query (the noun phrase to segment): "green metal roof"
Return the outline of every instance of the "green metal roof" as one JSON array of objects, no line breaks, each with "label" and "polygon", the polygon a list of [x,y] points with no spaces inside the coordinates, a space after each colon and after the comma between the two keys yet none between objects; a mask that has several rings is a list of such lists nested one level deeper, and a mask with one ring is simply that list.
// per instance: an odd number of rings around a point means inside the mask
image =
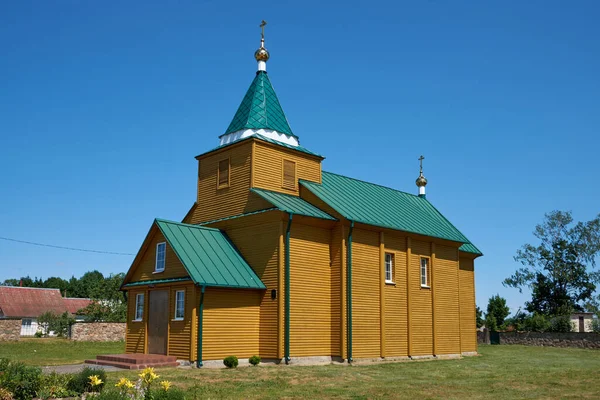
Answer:
[{"label": "green metal roof", "polygon": [[301,152],[324,159],[324,157],[317,153],[315,153],[300,145],[295,146],[272,139],[267,137],[260,134],[254,134],[254,135],[239,139],[233,142],[221,145],[216,147],[195,157],[200,157],[215,151],[241,142],[246,140],[250,140],[253,137],[266,142],[283,147],[288,149],[295,150]]},{"label": "green metal roof", "polygon": [[468,239],[456,228],[425,198],[382,186],[327,172],[322,172],[322,184],[300,180],[301,184],[347,219],[357,222],[429,236],[464,243],[470,243]]},{"label": "green metal roof", "polygon": [[267,129],[274,130],[280,133],[294,136],[266,72],[264,71],[258,71],[239,107],[224,135],[246,129]]},{"label": "green metal roof", "polygon": [[123,287],[133,287],[147,285],[164,284],[182,282],[191,281],[191,277],[182,277],[180,278],[176,278],[158,279],[152,280],[140,281],[124,284]]},{"label": "green metal roof", "polygon": [[460,251],[474,254],[479,255],[483,255],[483,254],[476,246],[469,242],[462,245],[459,249]]},{"label": "green metal roof", "polygon": [[194,282],[199,285],[218,287],[244,288],[251,289],[262,289],[266,288],[257,275],[239,253],[232,243],[224,233],[217,229],[157,219],[155,222],[167,241],[178,257]]},{"label": "green metal roof", "polygon": [[299,197],[267,190],[254,188],[250,190],[255,193],[282,211],[294,214],[330,220],[335,220],[335,218]]}]

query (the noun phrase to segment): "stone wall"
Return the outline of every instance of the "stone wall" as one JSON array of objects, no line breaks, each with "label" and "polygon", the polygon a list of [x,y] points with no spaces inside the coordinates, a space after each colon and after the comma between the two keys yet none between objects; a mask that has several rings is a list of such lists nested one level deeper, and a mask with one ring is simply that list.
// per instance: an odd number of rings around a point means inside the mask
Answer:
[{"label": "stone wall", "polygon": [[581,333],[573,332],[569,333],[547,332],[543,333],[529,332],[500,332],[500,344],[515,344],[539,346],[564,347],[586,348],[595,349],[600,349],[600,334],[596,333]]},{"label": "stone wall", "polygon": [[71,329],[71,339],[75,341],[107,342],[112,341],[125,341],[126,323],[110,323],[98,322],[90,323],[80,322],[74,324]]},{"label": "stone wall", "polygon": [[21,325],[21,319],[0,319],[0,341],[17,341],[20,339]]}]

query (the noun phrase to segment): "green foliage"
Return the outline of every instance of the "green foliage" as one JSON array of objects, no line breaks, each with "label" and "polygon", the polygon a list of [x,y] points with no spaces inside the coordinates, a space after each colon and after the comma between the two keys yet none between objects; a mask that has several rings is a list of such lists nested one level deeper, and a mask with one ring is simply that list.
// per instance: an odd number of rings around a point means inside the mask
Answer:
[{"label": "green foliage", "polygon": [[596,333],[600,333],[600,318],[594,318],[591,323],[591,327],[592,331]]},{"label": "green foliage", "polygon": [[261,357],[257,355],[253,355],[253,356],[249,358],[249,363],[254,366],[257,366],[261,361]]},{"label": "green foliage", "polygon": [[[74,374],[68,385],[68,389],[74,392],[79,394],[92,391],[101,392],[105,385],[107,376],[105,371],[103,369],[99,369],[87,367],[86,366],[83,370],[76,374]],[[92,387],[89,377],[93,375],[97,375],[102,381],[102,384]]]},{"label": "green foliage", "polygon": [[551,326],[550,322],[546,316],[542,314],[537,313],[533,313],[533,314],[527,317],[524,321],[523,327],[525,331],[536,332],[545,332],[549,330]]},{"label": "green foliage", "polygon": [[79,395],[74,391],[69,389],[69,385],[73,378],[73,374],[60,374],[53,371],[53,372],[42,376],[41,383],[41,387],[37,394],[37,397],[42,399],[59,398],[71,397]]},{"label": "green foliage", "polygon": [[93,397],[93,400],[124,400],[128,398],[122,394],[118,391],[114,389],[111,388],[103,391]]},{"label": "green foliage", "polygon": [[70,328],[75,322],[74,318],[67,312],[60,315],[58,315],[50,311],[44,313],[38,317],[38,324],[43,326],[42,333],[46,335],[51,331],[55,333],[60,337],[68,337]]},{"label": "green foliage", "polygon": [[43,337],[44,335],[42,331],[41,330],[37,330],[34,335],[34,337],[39,338]]},{"label": "green foliage", "polygon": [[499,329],[504,328],[504,322],[506,318],[510,313],[509,307],[506,304],[506,299],[502,298],[498,294],[491,297],[488,302],[485,324],[488,329],[492,331],[496,331]]},{"label": "green foliage", "polygon": [[561,315],[551,319],[549,331],[552,332],[571,332],[573,327],[571,323],[570,316],[568,315]]},{"label": "green foliage", "polygon": [[485,322],[483,318],[483,313],[481,309],[477,306],[476,307],[476,324],[477,328],[481,328],[484,324]]},{"label": "green foliage", "polygon": [[228,368],[236,368],[238,365],[238,358],[235,356],[228,356],[223,360],[223,364]]},{"label": "green foliage", "polygon": [[29,400],[36,396],[36,393],[40,390],[42,374],[40,368],[28,366],[19,362],[13,362],[3,359],[0,364],[0,387],[5,389],[10,392],[15,400]]},{"label": "green foliage", "polygon": [[526,304],[528,311],[552,316],[563,315],[565,309],[582,310],[598,304],[593,295],[596,288],[596,283],[600,282],[600,273],[594,270],[596,263],[596,258],[600,252],[600,215],[591,221],[574,223],[570,212],[554,211],[545,215],[543,223],[536,226],[534,236],[541,242],[536,246],[527,243],[518,251],[515,260],[523,265],[513,275],[503,281],[504,286],[518,288],[520,292],[525,286],[532,290],[532,300]]},{"label": "green foliage", "polygon": [[[173,387],[166,391],[162,390],[153,391],[153,400],[185,400],[185,395],[183,391],[177,388]],[[112,400],[111,398],[106,400]]]},{"label": "green foliage", "polygon": [[87,321],[92,322],[126,322],[127,306],[125,302],[105,301],[97,302],[99,301],[91,303],[87,306],[79,311],[79,313],[85,316]]}]

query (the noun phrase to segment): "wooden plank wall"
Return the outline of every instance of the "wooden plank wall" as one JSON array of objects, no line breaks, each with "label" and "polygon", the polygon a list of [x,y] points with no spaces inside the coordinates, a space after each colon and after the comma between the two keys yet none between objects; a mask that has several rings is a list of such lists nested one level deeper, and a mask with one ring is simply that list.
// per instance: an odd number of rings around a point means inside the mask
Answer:
[{"label": "wooden plank wall", "polygon": [[234,355],[240,358],[246,358],[259,354],[260,308],[262,291],[252,290],[207,288],[204,299],[203,340],[203,360],[220,360],[230,355]]},{"label": "wooden plank wall", "polygon": [[283,161],[284,159],[296,162],[297,180],[302,179],[311,181],[321,183],[321,160],[313,156],[295,151],[285,149],[281,147],[258,141],[255,144],[253,174],[254,187],[295,195],[298,195],[298,187],[295,189],[283,188]]},{"label": "wooden plank wall", "polygon": [[385,232],[384,238],[385,252],[394,254],[393,276],[394,284],[385,284],[384,300],[385,352],[386,357],[408,356],[407,305],[406,280],[406,237],[389,232]]},{"label": "wooden plank wall", "polygon": [[421,256],[431,256],[431,243],[415,240],[411,240],[410,283],[409,281],[411,298],[410,300],[411,308],[410,312],[411,326],[410,326],[412,341],[412,352],[411,356],[428,355],[433,355],[432,295],[431,289],[421,288],[420,275],[420,262]]},{"label": "wooden plank wall", "polygon": [[[196,359],[195,354],[191,354],[190,342],[191,344],[192,329],[197,329],[197,322],[192,319],[193,308],[195,307],[195,287],[191,284],[185,285],[173,286],[169,287],[170,296],[169,303],[169,332],[168,355],[177,356],[178,359],[189,360]],[[175,299],[177,290],[185,290],[185,299],[184,310],[185,316],[183,321],[175,321]]]},{"label": "wooden plank wall", "polygon": [[136,322],[132,321],[135,317],[136,295],[139,293],[145,293],[145,305],[144,309],[147,310],[148,298],[148,294],[145,289],[139,290],[129,290],[127,294],[128,298],[127,326],[126,329],[126,353],[145,353],[146,319],[146,311],[144,316],[143,321]]},{"label": "wooden plank wall", "polygon": [[153,228],[154,234],[151,238],[149,244],[128,281],[133,282],[160,279],[177,278],[189,276],[183,265],[169,244],[167,243],[166,247],[165,270],[159,273],[154,273],[156,260],[156,244],[162,242],[166,242],[164,236],[158,228]]},{"label": "wooden plank wall", "polygon": [[437,244],[435,248],[435,261],[434,265],[435,271],[435,278],[433,283],[435,294],[435,319],[434,323],[435,335],[435,355],[450,354],[460,354],[460,323],[459,310],[458,253],[456,248]]},{"label": "wooden plank wall", "polygon": [[330,239],[330,230],[306,225],[292,223],[290,246],[290,277],[291,281],[290,294],[290,356],[296,357],[331,355],[332,347],[332,331],[331,326],[332,314],[330,251],[329,247]]},{"label": "wooden plank wall", "polygon": [[474,274],[474,260],[469,257],[460,257],[459,268],[460,304],[460,319],[461,341],[461,352],[477,352],[476,319],[475,310],[476,306],[475,299]]},{"label": "wooden plank wall", "polygon": [[259,355],[264,358],[278,358],[278,299],[271,299],[271,290],[277,290],[277,296],[283,296],[278,287],[279,281],[278,269],[279,263],[279,239],[281,226],[280,213],[266,214],[266,213],[247,218],[229,221],[226,233],[233,242],[244,258],[258,275],[261,280],[267,287],[266,291],[261,292],[260,323],[260,344]]},{"label": "wooden plank wall", "polygon": [[[269,203],[249,191],[251,180],[252,140],[247,142],[202,158],[199,160],[197,205],[190,220],[192,224],[228,217],[271,207]],[[217,189],[217,173],[219,161],[230,157],[230,184],[228,188]]]},{"label": "wooden plank wall", "polygon": [[353,348],[353,358],[372,358],[380,356],[380,286],[379,233],[355,228],[353,233],[352,256],[352,298]]},{"label": "wooden plank wall", "polygon": [[346,278],[343,274],[342,265],[343,259],[342,252],[344,251],[342,245],[342,231],[341,226],[336,226],[330,232],[330,254],[331,266],[330,270],[331,278],[331,356],[341,356],[342,326],[342,318],[345,318],[344,310],[345,306],[342,302],[342,280]]}]

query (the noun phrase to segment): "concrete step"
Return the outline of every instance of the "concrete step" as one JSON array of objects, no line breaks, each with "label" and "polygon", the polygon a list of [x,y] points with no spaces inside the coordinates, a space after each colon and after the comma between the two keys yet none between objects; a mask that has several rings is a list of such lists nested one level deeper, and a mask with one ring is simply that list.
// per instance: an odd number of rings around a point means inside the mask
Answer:
[{"label": "concrete step", "polygon": [[156,368],[167,367],[177,367],[179,364],[175,361],[167,362],[169,361],[162,362],[158,362],[142,364],[116,361],[94,359],[96,360],[85,360],[86,364],[96,365],[111,366],[125,369],[136,370],[144,369],[148,367]]},{"label": "concrete step", "polygon": [[171,356],[152,354],[114,354],[112,355],[99,355],[95,358],[98,360],[115,362],[131,364],[151,364],[169,362],[176,362],[176,356]]}]

